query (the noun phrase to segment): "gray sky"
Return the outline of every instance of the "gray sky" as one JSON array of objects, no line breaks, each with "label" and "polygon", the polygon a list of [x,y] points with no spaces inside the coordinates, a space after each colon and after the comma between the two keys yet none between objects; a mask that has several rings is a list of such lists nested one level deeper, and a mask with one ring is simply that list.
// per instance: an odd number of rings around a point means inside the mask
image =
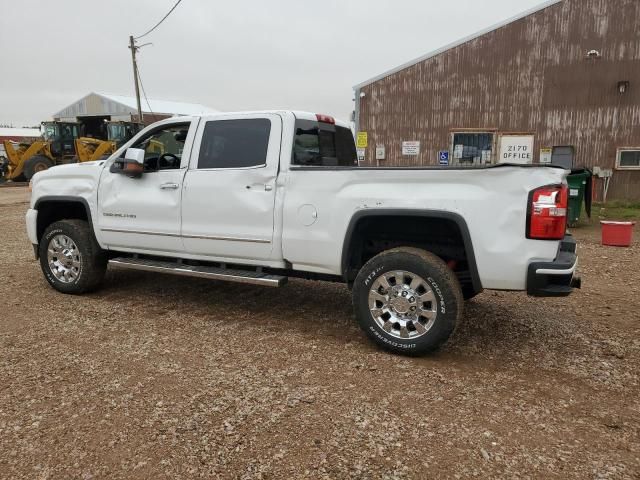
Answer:
[{"label": "gray sky", "polygon": [[[151,98],[199,103],[222,110],[276,109],[296,109],[328,114],[347,119],[353,109],[352,86],[388,69],[538,5],[542,0],[233,0],[183,0],[171,16],[155,31],[143,39],[154,44],[142,50],[138,61],[147,95]],[[175,0],[0,0],[0,53],[0,123],[10,123],[16,126],[35,125],[91,91],[134,95],[128,39],[129,34],[140,35],[153,26],[174,4]]]}]

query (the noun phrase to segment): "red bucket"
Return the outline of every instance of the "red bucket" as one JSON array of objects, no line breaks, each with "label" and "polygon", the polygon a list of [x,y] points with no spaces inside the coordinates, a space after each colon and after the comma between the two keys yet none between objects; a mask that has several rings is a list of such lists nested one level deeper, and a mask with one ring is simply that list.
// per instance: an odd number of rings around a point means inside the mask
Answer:
[{"label": "red bucket", "polygon": [[601,221],[602,229],[602,245],[609,246],[628,247],[632,245],[633,235],[633,228],[636,222],[625,222],[605,221]]}]

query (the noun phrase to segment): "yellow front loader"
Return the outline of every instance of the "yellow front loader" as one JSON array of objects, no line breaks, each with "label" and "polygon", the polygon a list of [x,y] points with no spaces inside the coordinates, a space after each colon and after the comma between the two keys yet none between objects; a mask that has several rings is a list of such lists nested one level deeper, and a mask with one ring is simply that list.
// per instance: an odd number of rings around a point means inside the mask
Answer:
[{"label": "yellow front loader", "polygon": [[94,161],[107,158],[142,129],[143,125],[138,123],[119,121],[106,122],[107,141],[89,137],[81,137],[75,140],[76,161],[81,162]]},{"label": "yellow front loader", "polygon": [[23,178],[29,181],[35,173],[47,169],[55,164],[55,160],[52,154],[49,142],[38,140],[30,144],[26,143],[20,143],[8,140],[3,141],[7,162],[3,167],[5,180],[19,180]]},{"label": "yellow front loader", "polygon": [[24,180],[28,181],[38,172],[49,168],[57,164],[72,162],[75,155],[74,140],[79,137],[80,124],[71,122],[43,122],[43,139],[37,140],[31,143],[22,143],[10,141],[2,141],[6,154],[6,161],[0,164],[1,173],[5,180],[11,180],[15,181]]},{"label": "yellow front loader", "polygon": [[115,142],[96,139],[88,137],[82,137],[75,140],[76,152],[76,157],[78,162],[83,162],[100,160],[106,158],[116,151],[116,146]]}]

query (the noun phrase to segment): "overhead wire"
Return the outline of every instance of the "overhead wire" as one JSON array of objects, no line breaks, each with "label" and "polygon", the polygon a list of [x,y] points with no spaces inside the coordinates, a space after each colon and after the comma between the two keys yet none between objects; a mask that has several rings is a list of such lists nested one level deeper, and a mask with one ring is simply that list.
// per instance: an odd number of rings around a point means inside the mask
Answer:
[{"label": "overhead wire", "polygon": [[165,16],[155,25],[149,30],[141,35],[133,38],[135,39],[133,40],[137,40],[144,37],[154,31],[158,26],[164,22],[177,7],[181,2],[183,0],[178,0]]},{"label": "overhead wire", "polygon": [[150,112],[154,119],[155,121],[155,114],[148,99],[144,86],[141,76],[139,66],[136,70],[138,78],[141,88],[144,97]]}]

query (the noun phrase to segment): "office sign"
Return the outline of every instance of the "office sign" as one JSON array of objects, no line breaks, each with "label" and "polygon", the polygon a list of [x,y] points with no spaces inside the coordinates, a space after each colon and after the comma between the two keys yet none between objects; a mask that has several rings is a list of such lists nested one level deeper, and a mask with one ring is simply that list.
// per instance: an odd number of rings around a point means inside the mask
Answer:
[{"label": "office sign", "polygon": [[504,135],[500,137],[499,163],[529,164],[533,164],[533,158],[534,136],[530,135],[517,136],[515,135]]}]

